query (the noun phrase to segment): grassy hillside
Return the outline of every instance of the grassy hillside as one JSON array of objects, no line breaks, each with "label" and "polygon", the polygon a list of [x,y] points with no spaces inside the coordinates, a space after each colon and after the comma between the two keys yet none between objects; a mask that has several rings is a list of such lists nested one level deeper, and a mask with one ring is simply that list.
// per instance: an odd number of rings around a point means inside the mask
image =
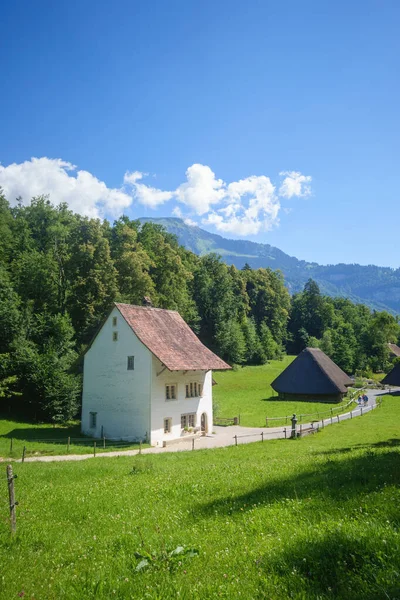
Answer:
[{"label": "grassy hillside", "polygon": [[314,436],[298,440],[279,440],[214,450],[113,459],[92,459],[81,463],[15,464],[18,511],[18,536],[10,541],[7,525],[6,481],[2,486],[0,532],[0,599],[24,597],[43,600],[130,599],[267,598],[380,600],[399,598],[400,542],[400,438],[399,434],[400,398],[385,397],[382,407],[363,417],[335,425]]},{"label": "grassy hillside", "polygon": [[[282,361],[269,361],[268,365],[244,367],[236,371],[216,372],[212,375],[217,383],[213,388],[213,396],[216,414],[221,417],[232,417],[240,415],[240,422],[242,426],[264,427],[266,423],[266,417],[272,418],[290,416],[294,413],[298,416],[315,413],[314,421],[319,413],[327,418],[331,407],[336,415],[341,407],[347,400],[341,404],[333,403],[305,402],[298,401],[294,402],[279,400],[277,394],[271,387],[271,383],[287,366],[295,357],[286,355]],[[277,426],[285,424],[285,419],[276,421],[269,421],[267,426]]]}]

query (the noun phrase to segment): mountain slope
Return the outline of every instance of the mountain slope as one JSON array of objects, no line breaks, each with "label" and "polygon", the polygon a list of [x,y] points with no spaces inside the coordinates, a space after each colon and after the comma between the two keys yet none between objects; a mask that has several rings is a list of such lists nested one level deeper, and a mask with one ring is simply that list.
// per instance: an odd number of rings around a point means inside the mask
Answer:
[{"label": "mountain slope", "polygon": [[150,221],[164,226],[167,231],[176,235],[181,244],[198,255],[214,252],[221,255],[226,264],[233,264],[240,269],[247,263],[253,268],[269,267],[273,269],[280,269],[284,275],[287,286],[292,293],[299,291],[303,288],[304,284],[310,277],[317,281],[323,293],[333,296],[343,296],[377,309],[386,309],[393,313],[400,313],[400,268],[395,270],[388,267],[380,267],[372,265],[364,266],[353,264],[321,265],[297,259],[286,254],[274,246],[252,242],[247,240],[232,240],[206,231],[198,227],[193,227],[185,224],[183,220],[178,218],[161,218],[157,219],[143,218],[141,222]]}]

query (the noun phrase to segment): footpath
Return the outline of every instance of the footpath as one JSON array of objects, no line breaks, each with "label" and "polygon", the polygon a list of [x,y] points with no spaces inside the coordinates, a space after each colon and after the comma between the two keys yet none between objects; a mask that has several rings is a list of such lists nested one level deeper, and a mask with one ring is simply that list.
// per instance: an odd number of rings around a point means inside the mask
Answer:
[{"label": "footpath", "polygon": [[[215,426],[212,434],[188,440],[180,440],[165,447],[154,447],[142,449],[141,454],[158,454],[206,449],[218,448],[273,439],[281,439],[290,438],[291,432],[291,425],[269,428],[256,428],[236,426],[223,427]],[[378,406],[377,398],[383,394],[382,390],[368,389],[368,396],[369,400],[367,406],[358,406],[348,412],[309,423],[297,423],[297,433],[301,435],[312,432],[345,420],[360,417],[374,409]],[[34,462],[77,461],[92,459],[115,457],[132,456],[139,454],[139,450],[122,450],[93,454],[84,454],[49,456],[40,456],[26,457],[23,462]],[[21,462],[20,459],[14,462]]]}]

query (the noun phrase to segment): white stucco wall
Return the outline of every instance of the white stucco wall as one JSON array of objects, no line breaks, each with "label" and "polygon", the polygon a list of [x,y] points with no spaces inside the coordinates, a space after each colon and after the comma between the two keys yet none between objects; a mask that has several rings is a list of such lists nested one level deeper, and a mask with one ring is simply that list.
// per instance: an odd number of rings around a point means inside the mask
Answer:
[{"label": "white stucco wall", "polygon": [[[159,360],[153,357],[151,416],[151,445],[162,445],[162,441],[168,441],[181,437],[181,414],[196,413],[196,427],[200,427],[201,413],[207,413],[208,432],[212,431],[213,422],[212,417],[212,371],[203,371],[171,372],[165,369],[160,375],[156,375],[162,371],[163,367]],[[202,385],[202,396],[195,398],[186,398],[185,384],[196,381]],[[168,383],[177,385],[177,400],[165,400],[165,387]],[[164,434],[164,418],[172,418],[172,424],[171,433]]]},{"label": "white stucco wall", "polygon": [[[82,405],[82,433],[96,437],[100,437],[102,430],[107,438],[134,438],[142,441],[150,432],[150,401],[152,378],[152,354],[139,340],[116,308],[114,308],[85,356]],[[90,412],[97,412],[97,425],[95,429],[90,428]],[[134,356],[135,367],[133,371],[127,369],[127,356]],[[118,341],[113,341],[113,331],[118,332]],[[117,317],[117,326],[113,326],[113,317]]]}]

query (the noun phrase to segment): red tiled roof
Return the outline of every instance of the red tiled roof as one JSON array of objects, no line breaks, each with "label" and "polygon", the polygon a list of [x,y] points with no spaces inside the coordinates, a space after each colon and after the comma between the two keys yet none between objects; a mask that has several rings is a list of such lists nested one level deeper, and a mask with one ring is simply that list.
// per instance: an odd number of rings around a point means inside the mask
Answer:
[{"label": "red tiled roof", "polygon": [[138,338],[170,371],[191,370],[224,370],[232,368],[202,344],[177,311],[149,307],[137,306],[127,304],[115,303],[115,305]]},{"label": "red tiled roof", "polygon": [[400,347],[395,344],[391,343],[388,344],[391,354],[397,357],[400,357]]}]

